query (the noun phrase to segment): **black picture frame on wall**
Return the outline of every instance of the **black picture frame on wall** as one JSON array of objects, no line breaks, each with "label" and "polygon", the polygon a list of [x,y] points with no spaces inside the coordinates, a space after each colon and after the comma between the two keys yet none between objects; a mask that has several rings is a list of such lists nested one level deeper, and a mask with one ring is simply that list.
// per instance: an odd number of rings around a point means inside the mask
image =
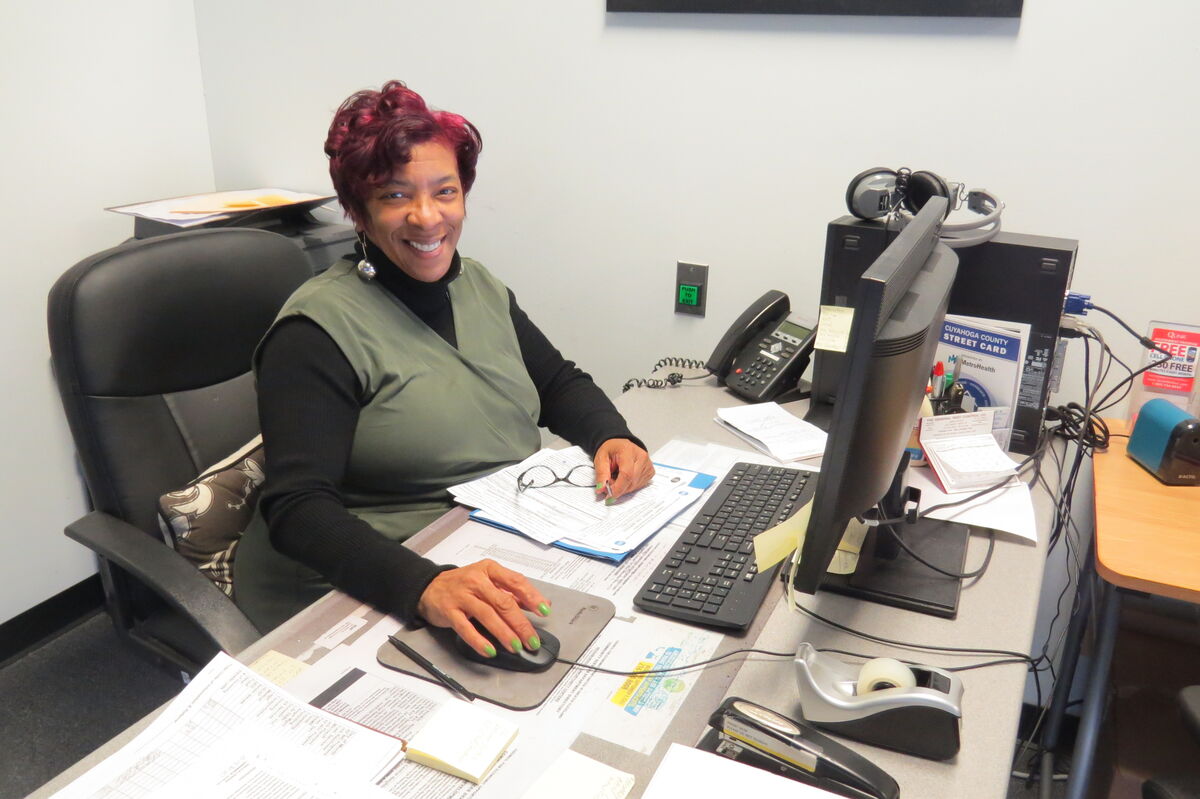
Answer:
[{"label": "black picture frame on wall", "polygon": [[1024,0],[606,0],[608,12],[727,13],[858,15],[969,17],[1020,17]]}]

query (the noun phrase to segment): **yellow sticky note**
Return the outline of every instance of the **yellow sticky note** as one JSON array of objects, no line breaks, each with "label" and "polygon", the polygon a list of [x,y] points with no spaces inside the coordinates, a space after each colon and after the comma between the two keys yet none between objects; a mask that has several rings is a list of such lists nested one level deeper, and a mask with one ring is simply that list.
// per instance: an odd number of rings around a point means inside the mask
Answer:
[{"label": "yellow sticky note", "polygon": [[869,528],[863,523],[853,518],[848,524],[830,565],[827,569],[827,573],[844,575],[853,573],[856,569],[861,547]]},{"label": "yellow sticky note", "polygon": [[845,353],[847,349],[851,326],[854,314],[853,308],[821,305],[819,311],[819,317],[816,338],[814,344],[815,349],[827,351]]},{"label": "yellow sticky note", "polygon": [[301,673],[309,668],[309,664],[305,663],[274,650],[270,650],[250,664],[250,669],[277,685],[282,686]]},{"label": "yellow sticky note", "polygon": [[753,542],[756,564],[759,572],[763,572],[780,562],[793,551],[802,547],[810,516],[812,503],[811,499],[793,516],[781,523],[755,536]]}]

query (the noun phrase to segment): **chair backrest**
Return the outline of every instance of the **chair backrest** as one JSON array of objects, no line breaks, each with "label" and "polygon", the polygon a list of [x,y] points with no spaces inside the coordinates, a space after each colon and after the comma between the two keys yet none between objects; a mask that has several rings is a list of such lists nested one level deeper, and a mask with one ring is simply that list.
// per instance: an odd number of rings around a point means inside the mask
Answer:
[{"label": "chair backrest", "polygon": [[49,292],[48,325],[55,375],[93,506],[159,537],[156,500],[240,447],[258,432],[256,398],[250,365],[253,351],[289,295],[312,274],[302,251],[285,237],[259,230],[233,228],[185,232],[123,244],[85,259],[64,273]]}]

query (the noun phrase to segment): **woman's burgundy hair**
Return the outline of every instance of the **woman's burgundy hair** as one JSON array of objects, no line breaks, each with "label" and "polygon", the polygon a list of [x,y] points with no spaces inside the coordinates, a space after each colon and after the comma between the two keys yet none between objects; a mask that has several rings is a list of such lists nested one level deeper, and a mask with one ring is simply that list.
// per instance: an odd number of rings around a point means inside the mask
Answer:
[{"label": "woman's burgundy hair", "polygon": [[370,191],[391,178],[397,168],[411,161],[413,146],[435,140],[445,143],[455,153],[459,176],[464,192],[469,192],[474,182],[477,159],[482,146],[481,136],[475,126],[461,116],[449,112],[430,110],[422,97],[398,80],[386,82],[380,91],[364,90],[352,95],[339,107],[330,126],[324,149],[330,160],[330,174],[338,199],[353,221],[361,227],[367,220],[366,200]]}]

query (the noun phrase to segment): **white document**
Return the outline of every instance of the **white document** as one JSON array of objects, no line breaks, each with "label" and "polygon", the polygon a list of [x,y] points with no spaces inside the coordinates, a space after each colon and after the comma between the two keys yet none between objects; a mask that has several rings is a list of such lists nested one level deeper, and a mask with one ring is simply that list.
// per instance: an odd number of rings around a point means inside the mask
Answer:
[{"label": "white document", "polygon": [[[1013,480],[1010,484],[963,504],[929,513],[930,517],[1009,533],[1033,542],[1037,542],[1037,527],[1033,505],[1028,486],[1019,480]],[[943,492],[932,475],[925,468],[910,468],[907,473],[908,484],[922,491],[918,510],[922,512],[926,509],[937,505],[961,500],[963,495],[950,495]]]},{"label": "white document", "polygon": [[543,544],[558,543],[565,546],[587,550],[587,554],[620,556],[636,548],[702,495],[712,479],[692,471],[656,464],[656,474],[647,486],[608,505],[590,486],[578,486],[563,482],[546,487],[517,492],[517,477],[533,466],[545,466],[556,474],[565,476],[573,467],[592,465],[591,459],[578,446],[563,450],[543,449],[520,463],[474,481],[450,488],[450,492],[458,503],[478,508],[487,519],[513,529]]},{"label": "white document", "polygon": [[[617,677],[618,685],[606,691],[602,701],[597,702],[581,731],[646,755],[650,755],[686,699],[702,671],[692,670],[654,674]],[[648,615],[639,615],[632,621],[615,619],[601,632],[583,660],[589,664],[620,671],[655,670],[698,663],[711,657],[724,636],[720,633]]]},{"label": "white document", "polygon": [[793,415],[774,402],[768,402],[717,409],[717,421],[758,449],[768,453],[781,462],[786,462],[823,455],[827,436],[821,429]]},{"label": "white document", "polygon": [[635,777],[571,750],[565,750],[536,780],[520,799],[562,799],[569,796],[573,799],[625,799],[635,783]]},{"label": "white document", "polygon": [[133,799],[168,796],[244,799],[379,796],[379,787],[403,756],[402,741],[342,719],[302,703],[225,654],[219,653],[147,729],[125,746],[57,794],[54,799],[95,798],[117,796]]},{"label": "white document", "polygon": [[682,796],[700,796],[704,797],[739,796],[760,799],[829,799],[838,795],[773,773],[737,762],[716,754],[673,743],[659,765],[651,781],[642,795],[642,799],[677,799]]},{"label": "white document", "polygon": [[[353,644],[336,647],[304,674],[288,684],[286,689],[301,699],[319,703],[324,710],[399,737],[416,737],[421,729],[445,704],[466,704],[450,695],[443,686],[383,667],[375,659],[376,650],[387,634],[400,628],[397,621],[386,616]],[[521,732],[480,785],[407,759],[397,763],[379,787],[396,797],[437,797],[441,799],[505,799],[522,793],[531,783],[543,764],[568,746],[577,733],[569,719],[560,724],[549,724],[531,713],[521,714],[478,701],[469,708],[520,727]]]},{"label": "white document", "polygon": [[921,417],[919,440],[929,466],[944,492],[953,494],[970,492],[1002,482],[1007,477],[1015,480],[1014,463],[1003,451],[992,435],[993,409],[969,413]]}]

